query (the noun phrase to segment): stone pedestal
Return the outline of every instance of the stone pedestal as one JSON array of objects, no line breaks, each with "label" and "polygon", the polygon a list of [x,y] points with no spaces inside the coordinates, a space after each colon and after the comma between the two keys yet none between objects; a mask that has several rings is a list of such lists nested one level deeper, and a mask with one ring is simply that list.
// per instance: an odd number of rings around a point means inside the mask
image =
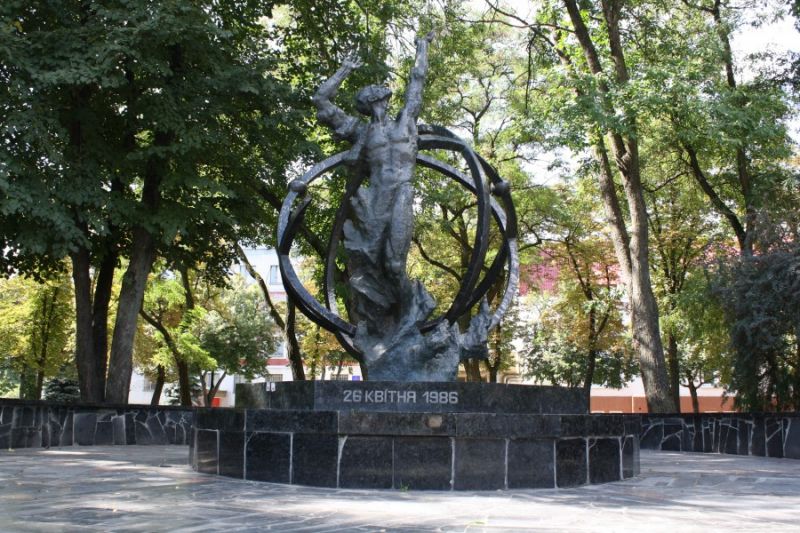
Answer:
[{"label": "stone pedestal", "polygon": [[551,387],[471,383],[330,382],[278,382],[275,392],[267,394],[267,409],[197,409],[192,450],[192,464],[197,471],[254,480],[327,487],[456,490],[481,490],[567,487],[620,480],[638,474],[640,419],[615,415],[589,415],[581,391]]}]

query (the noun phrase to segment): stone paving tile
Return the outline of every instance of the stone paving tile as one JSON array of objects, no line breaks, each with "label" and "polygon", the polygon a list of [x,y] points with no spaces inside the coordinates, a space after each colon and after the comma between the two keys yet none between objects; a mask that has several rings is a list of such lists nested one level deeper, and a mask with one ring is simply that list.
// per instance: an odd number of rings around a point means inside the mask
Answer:
[{"label": "stone paving tile", "polygon": [[569,489],[468,492],[413,492],[322,489],[235,480],[195,473],[187,465],[187,448],[179,446],[122,446],[116,447],[79,447],[47,450],[33,449],[0,452],[0,532],[122,531],[231,532],[281,531],[296,532],[454,531],[463,532],[536,531],[681,531],[800,531],[800,460],[662,452],[642,452],[642,475],[627,481]]}]

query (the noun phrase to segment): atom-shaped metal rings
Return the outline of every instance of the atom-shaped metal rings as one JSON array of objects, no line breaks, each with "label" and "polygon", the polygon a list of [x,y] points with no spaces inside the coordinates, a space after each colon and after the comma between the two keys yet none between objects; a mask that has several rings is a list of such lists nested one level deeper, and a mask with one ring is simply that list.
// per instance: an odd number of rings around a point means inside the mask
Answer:
[{"label": "atom-shaped metal rings", "polygon": [[[447,319],[451,324],[481,300],[502,273],[503,267],[507,266],[507,278],[504,294],[492,317],[489,328],[494,329],[503,317],[517,292],[519,280],[519,264],[517,238],[517,221],[508,183],[500,178],[495,169],[449,130],[437,126],[419,125],[418,150],[441,149],[459,152],[464,159],[470,172],[469,177],[455,168],[427,155],[419,154],[416,161],[420,165],[438,172],[455,181],[476,195],[478,216],[472,255],[458,291],[446,313],[418,326],[423,334]],[[354,347],[352,339],[357,327],[338,315],[334,285],[335,263],[350,200],[361,185],[364,178],[349,181],[335,217],[328,246],[323,291],[325,298],[324,306],[303,287],[289,259],[290,248],[311,200],[305,194],[309,185],[324,174],[344,164],[348,153],[341,152],[315,165],[301,177],[291,182],[279,214],[277,235],[279,264],[287,294],[301,311],[313,321],[333,333],[348,352],[361,362],[361,353]],[[503,244],[482,279],[478,283],[487,253],[490,215],[498,226],[503,236]],[[490,197],[490,191],[500,202]],[[293,206],[299,197],[301,202]]]}]

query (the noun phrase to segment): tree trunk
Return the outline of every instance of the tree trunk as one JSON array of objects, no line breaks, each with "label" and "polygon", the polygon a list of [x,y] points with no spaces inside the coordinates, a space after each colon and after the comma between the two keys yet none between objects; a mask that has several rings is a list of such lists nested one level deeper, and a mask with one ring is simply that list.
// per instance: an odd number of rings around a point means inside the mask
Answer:
[{"label": "tree trunk", "polygon": [[74,287],[76,320],[75,327],[75,356],[81,400],[90,403],[103,403],[105,394],[105,374],[98,373],[98,363],[96,362],[95,345],[93,338],[93,318],[89,252],[82,248],[70,255],[72,266],[72,275]]},{"label": "tree trunk", "polygon": [[301,351],[299,343],[296,334],[296,308],[290,298],[287,301],[287,317],[285,322],[284,335],[287,342],[286,348],[292,372],[293,380],[306,380]]},{"label": "tree trunk", "polygon": [[680,386],[679,363],[678,345],[676,337],[673,333],[669,333],[668,336],[667,355],[667,359],[669,367],[670,389],[672,394],[673,400],[677,408],[676,413],[680,413]]},{"label": "tree trunk", "polygon": [[113,335],[108,377],[106,387],[106,401],[118,404],[127,404],[132,371],[132,355],[138,315],[142,305],[147,279],[155,258],[155,250],[152,236],[144,228],[138,227],[134,231],[130,262],[123,278]]},{"label": "tree trunk", "polygon": [[[676,412],[677,408],[670,393],[665,362],[659,328],[657,306],[650,282],[648,265],[646,257],[633,261],[634,271],[631,295],[631,314],[633,329],[633,346],[639,356],[640,367],[648,406],[648,411],[652,413],[667,413]],[[644,250],[643,255],[647,256]]]},{"label": "tree trunk", "polygon": [[687,384],[690,392],[692,404],[693,413],[697,414],[700,412],[699,405],[699,401],[697,392],[697,388],[692,380],[690,379]]},{"label": "tree trunk", "polygon": [[180,405],[186,407],[192,406],[191,391],[191,386],[189,370],[189,366],[178,354],[174,354],[173,353],[178,373],[179,383],[179,391]]},{"label": "tree trunk", "polygon": [[97,274],[92,305],[92,340],[94,359],[94,372],[105,388],[106,381],[108,358],[108,316],[113,287],[113,281],[118,258],[117,252],[111,249],[112,245],[107,245],[103,259],[98,269]]},{"label": "tree trunk", "polygon": [[588,406],[590,405],[591,391],[596,365],[596,361],[598,353],[597,349],[590,349],[587,354],[587,366],[583,386],[584,395]]},{"label": "tree trunk", "polygon": [[47,350],[48,336],[47,332],[48,326],[48,320],[53,318],[46,313],[43,317],[42,334],[40,350],[40,355],[37,364],[36,380],[31,399],[40,400],[42,394],[43,382],[45,375],[45,369],[47,362]]},{"label": "tree trunk", "polygon": [[33,391],[33,396],[31,399],[37,400],[41,400],[42,397],[43,383],[45,372],[43,368],[40,368],[36,374],[36,378],[35,387]]},{"label": "tree trunk", "polygon": [[[589,329],[589,336],[588,343],[589,349],[587,355],[587,364],[583,387],[584,395],[588,406],[590,406],[591,391],[596,365],[596,361],[598,352],[596,348],[598,332],[597,331],[597,322],[596,309],[593,304],[589,309],[588,315]],[[593,300],[594,296],[592,291],[587,282],[585,285],[586,289],[586,296],[589,301]],[[577,263],[573,258],[573,262],[576,272],[579,273]]]},{"label": "tree trunk", "polygon": [[37,368],[35,386],[31,399],[40,400],[41,398],[44,378],[48,355],[48,350],[50,327],[54,318],[55,303],[58,297],[59,288],[55,287],[52,292],[46,292],[43,304],[42,311],[38,326],[40,335],[39,344],[39,356],[37,362]]},{"label": "tree trunk", "polygon": [[465,370],[466,376],[466,380],[472,382],[481,382],[482,380],[480,369],[480,359],[465,359],[463,363]]},{"label": "tree trunk", "polygon": [[213,377],[214,373],[212,372],[211,384],[212,386],[210,392],[209,390],[209,394],[208,407],[213,406],[213,399],[215,398],[221,384],[224,379],[227,375],[227,371],[223,371],[223,372],[219,379],[214,384]]},{"label": "tree trunk", "polygon": [[345,355],[343,352],[338,359],[336,375],[336,379],[339,380],[343,369],[343,366]]},{"label": "tree trunk", "polygon": [[205,407],[211,407],[213,402],[213,398],[215,394],[215,371],[211,369],[210,373],[206,373],[203,377],[205,382],[205,377],[208,376],[208,384],[204,391],[204,395],[203,398]]},{"label": "tree trunk", "polygon": [[151,398],[150,405],[159,405],[165,381],[165,369],[163,365],[157,365],[157,375],[152,397]]},{"label": "tree trunk", "polygon": [[296,336],[295,327],[296,318],[295,307],[292,303],[290,297],[287,301],[287,318],[285,322],[275,306],[269,293],[268,287],[263,278],[255,269],[249,261],[243,249],[237,245],[237,254],[242,264],[247,272],[258,284],[267,305],[267,308],[271,318],[280,329],[284,338],[288,359],[289,359],[292,371],[293,381],[306,380],[300,347]]},{"label": "tree trunk", "polygon": [[793,411],[800,411],[800,327],[797,327],[795,333],[795,357],[794,376],[793,399]]},{"label": "tree trunk", "polygon": [[20,375],[19,398],[23,400],[31,400],[40,399],[35,397],[36,382],[37,378],[36,373],[31,367],[27,366],[21,370]]},{"label": "tree trunk", "polygon": [[[638,355],[649,411],[655,413],[674,412],[675,408],[670,394],[658,320],[658,308],[652,289],[649,270],[647,216],[641,180],[635,117],[628,113],[624,118],[633,134],[624,136],[616,131],[606,131],[605,135],[610,142],[616,167],[622,178],[630,219],[630,233],[626,228],[615,190],[608,155],[601,135],[597,135],[594,143],[595,152],[600,168],[600,185],[607,216],[612,224],[612,239],[629,295],[634,348]],[[576,1],[563,0],[591,74],[598,77],[599,103],[610,116],[617,115],[619,110],[614,107],[609,86],[603,78],[609,75],[603,70],[599,55]],[[620,86],[628,84],[628,74],[620,38],[619,23],[620,3],[615,0],[603,0],[602,4],[611,56],[614,67],[613,77]]]},{"label": "tree trunk", "polygon": [[[754,228],[756,221],[756,211],[754,203],[751,178],[749,169],[750,163],[746,151],[749,146],[739,146],[736,150],[736,172],[744,201],[745,211],[745,232],[746,238],[740,248],[742,256],[750,258],[753,254]],[[715,1],[711,11],[723,49],[723,60],[725,64],[727,86],[732,91],[736,91],[737,87],[733,62],[733,56],[727,27],[722,19],[721,8],[721,2]],[[744,109],[749,103],[746,98],[740,93],[734,100],[740,108]]]},{"label": "tree trunk", "polygon": [[[108,379],[106,385],[106,400],[112,403],[127,404],[132,370],[132,356],[137,320],[142,305],[147,279],[155,259],[155,240],[146,227],[140,225],[133,229],[133,233],[129,264],[122,281],[113,335]],[[156,215],[160,202],[160,185],[167,171],[168,160],[161,156],[152,155],[147,162],[141,197],[141,203],[146,213]],[[156,132],[153,145],[164,147],[171,144],[174,134],[167,132]]]}]

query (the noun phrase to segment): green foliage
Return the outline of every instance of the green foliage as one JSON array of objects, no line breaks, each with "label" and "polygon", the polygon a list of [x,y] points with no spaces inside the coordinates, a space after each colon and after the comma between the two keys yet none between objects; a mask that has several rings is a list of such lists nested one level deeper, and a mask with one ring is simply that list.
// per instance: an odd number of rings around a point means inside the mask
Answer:
[{"label": "green foliage", "polygon": [[[588,378],[593,384],[620,387],[637,372],[622,316],[623,287],[619,286],[615,257],[603,232],[604,225],[597,215],[600,208],[596,187],[591,180],[580,177],[571,179],[567,184],[547,188],[547,203],[540,206],[543,222],[538,229],[547,241],[533,266],[542,268],[545,274],[558,275],[558,284],[552,294],[533,295],[532,304],[537,310],[536,325],[533,332],[525,338],[526,347],[521,361],[526,375],[536,380],[582,387]],[[595,358],[595,367],[590,367],[591,358]]]},{"label": "green foliage", "polygon": [[[232,252],[219,239],[232,236],[233,223],[254,217],[253,205],[247,201],[255,188],[246,137],[264,130],[274,133],[298,121],[288,119],[285,104],[292,90],[269,74],[278,60],[266,44],[272,36],[258,20],[270,14],[271,5],[248,2],[231,9],[213,2],[108,3],[34,2],[4,2],[0,16],[3,37],[0,52],[5,76],[0,77],[7,104],[3,106],[0,183],[5,198],[2,211],[3,269],[19,268],[32,273],[80,247],[91,249],[107,238],[124,246],[126,231],[141,224],[175,255],[201,254],[208,263],[229,264]],[[170,161],[156,183],[160,204],[156,210],[139,202],[145,180],[152,176],[158,162]]]},{"label": "green foliage", "polygon": [[680,381],[685,386],[690,381],[698,385],[705,383],[731,383],[731,364],[732,356],[730,330],[723,303],[715,293],[708,273],[697,270],[689,275],[685,285],[675,299],[674,305],[663,315],[664,330],[674,332],[679,341]]},{"label": "green foliage", "polygon": [[514,301],[498,327],[490,333],[488,338],[489,358],[483,361],[484,367],[488,370],[491,383],[496,381],[499,374],[503,371],[511,369],[514,365],[517,345],[520,339],[524,338],[530,325],[521,315],[519,302]]},{"label": "green foliage", "polygon": [[187,304],[187,297],[183,284],[170,272],[164,271],[150,278],[143,305],[143,312],[148,318],[142,332],[153,340],[154,345],[142,347],[150,350],[152,359],[149,361],[143,357],[139,359],[144,366],[153,369],[157,364],[169,369],[179,360],[189,365],[205,369],[215,368],[215,361],[202,346],[193,329],[194,324],[202,319],[208,313],[204,307],[190,308]]},{"label": "green foliage", "polygon": [[[530,343],[531,348],[522,360],[524,376],[537,382],[570,387],[582,387],[586,376],[588,359],[586,347],[576,344],[574,338],[570,338],[566,330],[546,330],[542,327],[534,330]],[[617,346],[598,350],[594,375],[593,384],[616,388],[620,388],[632,379],[638,372],[637,364],[629,349]]]},{"label": "green foliage", "polygon": [[55,378],[46,383],[44,394],[44,399],[50,401],[62,403],[77,403],[80,399],[80,392],[77,381],[78,380],[66,378]]},{"label": "green foliage", "polygon": [[765,255],[742,259],[723,272],[718,289],[731,325],[731,339],[733,350],[731,388],[736,394],[737,405],[750,410],[797,410],[800,406],[800,246],[783,247]]},{"label": "green foliage", "polygon": [[248,379],[264,374],[266,370],[266,359],[276,350],[275,327],[264,307],[260,293],[255,285],[245,286],[242,278],[236,278],[232,286],[221,293],[213,308],[192,325],[192,330],[202,348],[216,363],[216,368],[231,374],[236,373]]},{"label": "green foliage", "polygon": [[19,377],[18,372],[14,369],[13,362],[10,358],[0,357],[0,397],[18,397]]},{"label": "green foliage", "polygon": [[[187,271],[188,283],[174,277],[173,272],[163,271],[159,276],[152,276],[146,292],[142,315],[144,319],[140,325],[142,336],[137,345],[137,364],[146,374],[155,375],[157,366],[176,369],[167,374],[167,379],[174,380],[179,374],[178,364],[186,365],[191,381],[188,385],[196,392],[201,390],[213,397],[214,389],[226,374],[238,374],[250,379],[264,373],[267,358],[276,349],[275,326],[264,307],[257,286],[246,286],[242,278],[236,276],[226,288],[216,287],[212,279],[207,278],[204,271]],[[201,387],[209,375],[212,380],[211,386]]]},{"label": "green foliage", "polygon": [[[615,288],[599,287],[594,290],[593,300],[589,301],[567,271],[557,293],[549,296],[545,295],[533,306],[538,309],[540,316],[524,339],[524,346],[520,359],[523,375],[539,383],[544,382],[572,387],[584,387],[592,352],[595,358],[595,366],[592,373],[592,384],[619,388],[638,374],[638,367],[622,322],[621,311],[621,291]],[[594,314],[595,327],[591,327],[590,314]],[[601,330],[597,327],[601,322],[605,322]]]},{"label": "green foliage", "polygon": [[41,283],[17,276],[0,281],[0,353],[5,371],[5,393],[11,388],[13,380],[9,379],[13,376],[19,379],[21,397],[29,399],[39,399],[43,380],[58,374],[64,366],[71,362],[72,318],[72,290],[67,275],[63,275]]}]

